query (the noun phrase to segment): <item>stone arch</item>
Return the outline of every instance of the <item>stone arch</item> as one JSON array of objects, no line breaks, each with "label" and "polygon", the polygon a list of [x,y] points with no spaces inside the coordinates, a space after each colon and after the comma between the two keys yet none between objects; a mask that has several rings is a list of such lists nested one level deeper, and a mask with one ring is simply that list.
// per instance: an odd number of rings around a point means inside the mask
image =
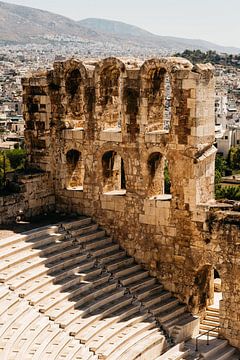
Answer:
[{"label": "stone arch", "polygon": [[71,190],[83,190],[84,174],[84,166],[82,154],[80,151],[74,148],[71,148],[71,149],[67,151],[65,155],[66,163],[66,169],[65,183],[66,189]]},{"label": "stone arch", "polygon": [[199,269],[196,273],[194,279],[194,286],[196,287],[198,296],[198,304],[199,310],[203,310],[208,304],[209,306],[209,299],[212,299],[212,295],[211,293],[212,291],[211,286],[212,266],[210,265],[205,265]]},{"label": "stone arch", "polygon": [[145,114],[145,118],[144,122],[146,127],[147,132],[163,131],[170,132],[173,121],[173,116],[175,109],[173,98],[173,89],[174,87],[172,74],[182,68],[186,68],[192,65],[188,61],[177,58],[161,58],[155,59],[146,60],[142,66],[140,71],[141,73],[141,83],[142,105],[142,113]]},{"label": "stone arch", "polygon": [[85,128],[86,114],[85,97],[85,93],[87,77],[87,73],[85,68],[83,64],[79,61],[71,60],[65,63],[64,82],[65,80],[66,105],[66,121],[68,122],[67,127],[73,128],[76,127],[80,127]]},{"label": "stone arch", "polygon": [[123,158],[117,152],[113,150],[109,150],[109,151],[104,152],[102,156],[102,171],[103,187],[103,191],[104,193],[109,192],[114,192],[124,190],[121,193],[125,192],[126,188],[126,180],[124,162]]},{"label": "stone arch", "polygon": [[[166,149],[157,147],[151,147],[146,153],[143,158],[142,165],[142,169],[144,177],[144,182],[146,185],[145,190],[146,188],[146,197],[155,197],[159,196],[159,199],[171,199],[171,196],[169,195],[171,192],[166,190],[166,165],[168,162]],[[169,171],[168,173],[168,179],[170,179]],[[170,190],[170,183],[168,189]]]},{"label": "stone arch", "polygon": [[[213,263],[212,264],[208,263],[199,268],[195,273],[194,280],[194,284],[197,302],[198,309],[201,311],[205,309],[206,307],[214,304],[214,306],[219,307],[219,301],[223,298],[220,296],[216,296],[216,292],[223,293],[223,284],[222,267]],[[221,282],[215,280],[217,277]]]},{"label": "stone arch", "polygon": [[100,130],[104,130],[109,129],[118,128],[120,129],[122,125],[123,109],[122,101],[123,93],[123,82],[126,75],[125,66],[123,62],[118,59],[110,57],[102,60],[95,68],[96,99],[96,115],[98,119],[98,123]]},{"label": "stone arch", "polygon": [[164,159],[163,155],[159,152],[154,152],[149,155],[147,162],[148,174],[149,183],[148,188],[148,195],[151,196],[162,194],[164,193]]}]

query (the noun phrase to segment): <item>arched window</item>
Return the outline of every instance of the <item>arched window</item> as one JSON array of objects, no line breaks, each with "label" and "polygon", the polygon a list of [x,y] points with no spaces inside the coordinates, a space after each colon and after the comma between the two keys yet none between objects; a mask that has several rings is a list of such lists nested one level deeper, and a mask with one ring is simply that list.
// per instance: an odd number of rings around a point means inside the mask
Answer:
[{"label": "arched window", "polygon": [[108,151],[103,155],[102,160],[103,183],[103,189],[104,193],[109,192],[123,194],[126,192],[126,183],[124,166],[124,162],[120,155],[116,153],[118,152],[112,151]]},{"label": "arched window", "polygon": [[151,196],[156,195],[163,194],[164,190],[164,167],[163,156],[158,152],[154,152],[149,156],[148,161],[149,182],[148,191],[149,189],[149,195]]},{"label": "arched window", "polygon": [[73,69],[66,74],[65,87],[67,98],[66,110],[67,114],[67,120],[71,120],[72,127],[84,127],[85,118],[84,113],[84,84],[81,73],[79,69]]},{"label": "arched window", "polygon": [[79,69],[75,69],[73,70],[67,74],[66,83],[66,91],[69,96],[73,99],[74,97],[77,93],[79,89],[81,81],[81,75]]},{"label": "arched window", "polygon": [[83,188],[84,172],[84,167],[81,154],[78,150],[72,149],[67,152],[66,157],[66,163],[67,167],[66,172],[66,188],[70,190],[82,190]]},{"label": "arched window", "polygon": [[98,120],[99,127],[101,131],[108,131],[121,132],[123,108],[123,104],[122,100],[123,94],[123,88],[125,67],[122,62],[116,59],[112,58],[108,58],[103,60],[97,68],[95,73],[96,79],[96,116]]},{"label": "arched window", "polygon": [[197,289],[198,293],[198,300],[200,309],[205,307],[210,306],[216,309],[219,309],[220,303],[219,303],[222,299],[223,294],[222,291],[222,283],[220,275],[218,271],[213,266],[209,265],[204,265],[197,273],[195,277],[195,285]]},{"label": "arched window", "polygon": [[148,169],[148,179],[149,177],[148,186],[148,195],[151,196],[155,196],[167,194],[170,194],[170,179],[168,170],[167,161],[163,155],[159,152],[154,152],[149,156],[147,165]]},{"label": "arched window", "polygon": [[157,68],[151,70],[149,74],[148,85],[148,125],[147,130],[148,132],[163,131],[163,130],[167,131],[170,129],[171,113],[171,100],[172,94],[170,76],[164,68]]}]

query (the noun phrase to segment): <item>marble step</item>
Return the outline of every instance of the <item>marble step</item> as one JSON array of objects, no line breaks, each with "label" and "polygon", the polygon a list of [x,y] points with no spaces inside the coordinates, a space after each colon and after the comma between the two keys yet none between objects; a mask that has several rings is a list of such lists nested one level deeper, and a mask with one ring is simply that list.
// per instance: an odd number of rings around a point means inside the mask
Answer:
[{"label": "marble step", "polygon": [[77,298],[71,298],[71,300],[64,300],[46,310],[41,308],[40,311],[42,312],[46,312],[47,310],[47,315],[53,320],[54,320],[65,313],[66,313],[72,310],[72,309],[76,309],[81,307],[81,313],[83,308],[87,306],[87,304],[92,302],[98,297],[104,294],[106,295],[107,293],[112,291],[116,289],[117,285],[115,282],[108,282],[103,284],[102,284],[97,287],[92,289],[92,288],[88,289],[84,294],[84,292],[80,294]]},{"label": "marble step", "polygon": [[137,270],[135,271],[123,276],[119,276],[118,279],[121,284],[126,287],[131,288],[131,284],[135,283],[138,281],[143,281],[143,279],[148,277],[149,273],[148,271],[141,270]]},{"label": "marble step", "polygon": [[167,309],[163,311],[161,311],[155,314],[155,315],[158,319],[160,323],[163,323],[178,316],[182,314],[186,311],[186,307],[187,306],[178,304],[174,306]]},{"label": "marble step", "polygon": [[51,234],[47,234],[36,239],[29,240],[25,240],[24,242],[20,241],[11,245],[7,246],[6,244],[5,249],[2,249],[0,255],[0,259],[15,255],[24,251],[31,249],[36,249],[39,247],[50,246],[50,244],[54,244],[59,241],[63,241],[66,235],[62,234],[53,233]]},{"label": "marble step", "polygon": [[125,295],[115,300],[110,302],[96,310],[91,313],[87,314],[87,316],[83,318],[82,313],[77,310],[72,311],[71,316],[70,322],[68,315],[62,317],[60,327],[68,329],[69,333],[76,333],[80,331],[86,326],[91,326],[95,322],[105,318],[111,316],[111,314],[131,304],[132,302],[132,298]]},{"label": "marble step", "polygon": [[98,260],[102,265],[106,267],[108,263],[109,263],[115,260],[124,260],[127,255],[126,256],[126,251],[123,250],[118,247],[114,250],[106,253],[101,254],[98,256]]},{"label": "marble step", "polygon": [[81,318],[87,318],[88,314],[89,314],[104,306],[109,306],[110,303],[121,298],[124,294],[125,289],[114,289],[108,293],[105,293],[99,296],[78,309],[75,307],[70,309],[70,311],[66,311],[62,312],[61,305],[53,311],[50,310],[48,314],[51,320],[54,320],[58,322],[62,328],[64,328],[73,322],[77,318],[81,315]]},{"label": "marble step", "polygon": [[60,284],[49,284],[39,290],[35,293],[31,295],[31,301],[40,304],[41,302],[41,306],[46,312],[50,308],[57,305],[60,302],[66,299],[70,301],[72,297],[80,295],[85,292],[104,283],[108,282],[110,274],[101,274],[94,278],[90,281],[82,281],[74,285],[67,287],[66,286],[63,292]]},{"label": "marble step", "polygon": [[131,359],[134,360],[141,359],[143,360],[156,359],[157,356],[162,353],[166,350],[166,344],[165,337],[162,335],[157,331],[153,332],[149,334],[148,334],[143,338],[139,340],[135,343],[131,345],[122,353],[120,351],[120,357],[118,353],[117,352],[114,356],[113,354],[112,360],[114,359],[119,360],[127,360]]},{"label": "marble step", "polygon": [[163,290],[162,291],[158,293],[152,294],[148,296],[143,299],[142,300],[143,305],[147,307],[151,307],[160,303],[165,300],[170,299],[172,295],[171,294],[169,291]]},{"label": "marble step", "polygon": [[206,325],[207,325],[211,327],[216,327],[220,325],[220,322],[215,320],[214,321],[212,320],[206,319],[206,318],[202,320],[200,325],[202,329],[203,328],[205,328],[201,326]]},{"label": "marble step", "polygon": [[219,317],[217,316],[205,315],[205,316],[204,320],[216,322],[219,322]]},{"label": "marble step", "polygon": [[187,358],[188,354],[189,354],[190,350],[184,348],[184,344],[183,342],[174,346],[168,350],[163,354],[156,358],[155,360],[181,360]]},{"label": "marble step", "polygon": [[16,290],[31,282],[35,279],[40,276],[47,275],[51,276],[53,274],[59,272],[67,272],[68,270],[76,268],[78,264],[80,264],[85,261],[87,261],[87,254],[79,255],[73,258],[72,253],[67,257],[65,261],[59,260],[61,261],[56,261],[52,263],[38,265],[35,267],[28,269],[20,275],[15,277],[11,279],[6,282],[11,290]]},{"label": "marble step", "polygon": [[58,224],[59,228],[62,228],[64,230],[69,230],[81,227],[81,226],[90,224],[92,221],[93,220],[89,217],[83,216],[79,219],[70,221],[64,221]]},{"label": "marble step", "polygon": [[146,313],[138,316],[131,316],[128,320],[120,321],[120,320],[114,323],[107,329],[102,329],[104,330],[99,332],[91,339],[90,339],[86,342],[90,349],[92,351],[96,352],[99,348],[103,347],[106,342],[111,340],[113,338],[117,337],[118,334],[122,332],[126,329],[139,323],[141,323],[146,322],[149,318],[149,322],[153,322],[149,314]]},{"label": "marble step", "polygon": [[2,249],[5,247],[10,248],[14,245],[20,243],[31,241],[35,242],[37,240],[35,239],[43,238],[49,235],[54,233],[58,233],[58,226],[56,225],[49,225],[51,226],[47,226],[28,231],[20,234],[15,234],[12,236],[6,238],[0,239],[0,249]]},{"label": "marble step", "polygon": [[152,305],[149,306],[150,311],[155,315],[159,315],[164,312],[169,310],[169,311],[179,304],[178,300],[177,299],[170,296],[170,298],[167,293],[166,299],[161,300],[161,297],[158,302],[156,302]]},{"label": "marble step", "polygon": [[58,246],[55,251],[51,249],[51,251],[48,255],[40,256],[40,254],[33,254],[26,259],[24,258],[22,262],[17,261],[16,263],[10,264],[6,268],[6,264],[3,270],[1,270],[0,277],[0,282],[6,282],[10,283],[9,280],[21,275],[27,271],[41,265],[45,266],[47,268],[49,263],[51,265],[52,263],[61,262],[62,266],[64,266],[63,261],[70,257],[77,256],[82,252],[78,245],[74,245],[66,243],[65,242],[64,246]]},{"label": "marble step", "polygon": [[94,257],[98,258],[105,254],[106,257],[106,254],[111,253],[115,251],[119,251],[119,245],[115,243],[111,242],[110,243],[103,245],[98,247],[98,246],[91,250],[91,256]]},{"label": "marble step", "polygon": [[149,276],[143,278],[141,278],[129,284],[128,287],[129,291],[136,297],[140,300],[141,300],[146,296],[151,293],[151,289],[149,288],[155,288],[156,280],[157,282],[156,278],[153,278]]},{"label": "marble step", "polygon": [[[62,282],[60,288],[55,294],[55,303],[58,303],[60,299],[61,299],[61,294],[65,295],[64,293],[71,287],[78,287],[79,291],[75,291],[75,293],[68,296],[62,296],[67,301],[70,303],[70,299],[72,301],[76,300],[74,298],[81,296],[83,292],[81,285],[83,280],[86,283],[87,279],[82,280],[84,275],[86,277],[88,274],[88,278],[100,274],[101,269],[94,268],[90,262],[87,264],[85,264],[85,270],[82,266],[81,270],[78,268],[79,273],[70,274],[64,278],[64,285]],[[27,298],[30,304],[35,306],[39,311],[44,312],[49,308],[48,304],[50,299],[52,304],[53,294],[49,297],[48,289],[46,289],[45,294],[41,294],[42,287],[37,293],[33,293],[29,294]],[[90,282],[88,288],[85,287],[85,292],[90,290]],[[73,285],[70,285],[73,279],[76,279],[77,283],[74,282]],[[57,294],[59,294],[58,298],[56,300]],[[69,282],[65,283],[70,279],[70,284]]]},{"label": "marble step", "polygon": [[26,284],[22,287],[18,289],[18,293],[20,297],[26,297],[30,302],[31,298],[31,294],[36,292],[37,290],[41,291],[41,289],[45,286],[52,284],[60,287],[62,291],[83,281],[91,280],[95,276],[101,274],[101,269],[93,267],[91,267],[83,273],[73,273],[73,269],[69,272],[71,273],[67,275],[66,273],[62,272],[56,277],[45,275],[37,277],[31,284]]},{"label": "marble step", "polygon": [[209,334],[209,336],[210,336],[218,338],[219,334],[219,332],[217,331],[209,331],[209,332],[207,331],[209,330],[199,329],[199,334],[206,334],[208,332]]},{"label": "marble step", "polygon": [[109,341],[105,342],[103,346],[97,349],[96,353],[99,357],[100,360],[105,359],[110,360],[121,359],[124,352],[129,350],[132,346],[137,347],[139,341],[142,342],[145,337],[148,337],[154,333],[158,336],[162,337],[159,332],[159,330],[155,327],[154,323],[150,323],[146,322],[147,323],[142,323],[131,326],[127,329],[125,329],[121,332],[115,337],[114,337]]},{"label": "marble step", "polygon": [[121,278],[125,276],[131,275],[131,274],[136,272],[142,269],[140,265],[134,263],[132,264],[126,264],[128,265],[122,264],[124,265],[120,268],[116,269],[113,273],[115,278]]},{"label": "marble step", "polygon": [[210,356],[205,357],[205,359],[210,360],[234,360],[234,356],[237,360],[239,360],[239,356],[237,356],[235,347],[227,346],[215,352]]},{"label": "marble step", "polygon": [[112,260],[108,262],[107,262],[105,266],[108,271],[113,272],[117,271],[117,270],[122,268],[123,266],[127,266],[132,264],[134,263],[134,259],[130,257],[123,257],[125,258],[116,259]]},{"label": "marble step", "polygon": [[142,301],[149,296],[160,293],[163,289],[164,289],[162,284],[157,283],[156,279],[151,277],[144,279],[144,281],[139,281],[139,286],[132,288],[131,287],[131,292],[141,301]]},{"label": "marble step", "polygon": [[81,340],[81,343],[86,343],[94,352],[93,348],[97,348],[99,344],[103,343],[114,335],[116,334],[116,329],[122,328],[126,327],[129,324],[136,323],[142,321],[148,317],[149,317],[149,314],[140,311],[140,306],[134,306],[132,304],[114,313],[112,313],[110,317],[102,319],[88,327],[88,331],[82,331],[75,334],[75,338]]},{"label": "marble step", "polygon": [[[54,241],[55,238],[60,240],[61,238],[65,237],[66,234],[59,232],[59,225],[49,225],[37,229],[31,230],[22,234],[17,234],[7,238],[0,239],[0,249],[3,249],[4,247],[8,248],[8,250],[13,252],[22,249],[30,247],[40,246],[46,244],[51,241]],[[86,226],[91,224],[91,218],[84,218],[78,221],[80,229],[83,233],[94,227],[95,229],[97,224],[92,224],[90,227]],[[5,255],[3,250],[1,250],[0,259]]]},{"label": "marble step", "polygon": [[98,228],[98,224],[90,222],[86,225],[82,225],[76,228],[72,229],[68,229],[68,231],[67,233],[73,237],[77,237],[89,232],[93,232],[97,230]]},{"label": "marble step", "polygon": [[[25,261],[24,265],[31,264],[30,260],[37,257],[37,262],[41,263],[45,263],[59,259],[64,258],[67,254],[79,252],[81,248],[78,243],[73,241],[70,237],[69,239],[52,244],[49,244],[43,248],[37,249],[28,249],[24,251],[24,254],[18,253],[20,254],[15,254],[5,258],[1,263],[0,268],[0,281],[5,281],[5,278],[2,279],[1,274],[4,270],[9,268],[11,266],[16,265]],[[102,231],[95,231],[92,233],[83,235],[82,238],[86,242],[93,239],[102,238]],[[20,268],[22,267],[20,264]]]},{"label": "marble step", "polygon": [[218,328],[219,324],[215,326],[210,325],[212,324],[204,323],[205,324],[201,323],[200,326],[200,330],[208,331],[211,330],[212,332],[216,332],[216,333],[218,332]]}]

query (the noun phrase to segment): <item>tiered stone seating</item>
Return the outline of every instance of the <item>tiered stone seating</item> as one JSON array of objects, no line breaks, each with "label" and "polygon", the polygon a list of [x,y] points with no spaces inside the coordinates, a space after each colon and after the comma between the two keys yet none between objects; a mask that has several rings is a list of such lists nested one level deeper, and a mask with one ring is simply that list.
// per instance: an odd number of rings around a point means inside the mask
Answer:
[{"label": "tiered stone seating", "polygon": [[[87,217],[83,217],[77,220],[43,228],[6,239],[0,240],[1,257],[0,272],[0,281],[19,297],[14,295],[12,301],[23,304],[26,314],[19,313],[18,319],[25,319],[20,332],[29,333],[29,326],[39,320],[41,332],[35,329],[36,339],[27,345],[25,344],[27,359],[52,359],[71,358],[68,351],[73,348],[73,358],[80,359],[85,350],[90,358],[109,359],[154,359],[160,356],[168,347],[166,336],[163,332],[162,327],[170,334],[184,320],[190,322],[195,320],[186,311],[186,307],[182,305],[167,291],[139,265],[121,249],[117,243]],[[2,346],[5,352],[9,347],[10,340],[12,349],[16,348],[17,357],[22,351],[18,336],[11,335]],[[7,300],[3,298],[0,303],[9,308]],[[84,350],[75,344],[84,344]]]},{"label": "tiered stone seating", "polygon": [[27,301],[21,299],[13,292],[8,290],[5,286],[0,286],[0,299],[1,303],[0,312],[0,358],[3,360],[11,360],[16,359],[20,360],[47,359],[67,359],[96,360],[97,358],[87,348],[71,337],[64,331],[46,317],[42,315],[32,307],[29,306]]}]

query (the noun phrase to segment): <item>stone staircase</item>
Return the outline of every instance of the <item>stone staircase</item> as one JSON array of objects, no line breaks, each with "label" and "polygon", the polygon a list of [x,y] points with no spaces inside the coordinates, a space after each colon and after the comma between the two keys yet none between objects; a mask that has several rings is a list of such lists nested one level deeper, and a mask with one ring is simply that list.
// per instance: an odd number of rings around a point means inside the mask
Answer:
[{"label": "stone staircase", "polygon": [[[82,359],[128,359],[156,359],[167,350],[174,339],[182,335],[178,327],[185,323],[196,324],[196,319],[186,312],[186,307],[178,302],[156,279],[149,276],[149,272],[139,265],[130,257],[88,217],[82,217],[77,220],[40,228],[23,234],[19,234],[0,240],[0,271],[1,293],[0,306],[1,310],[0,323],[1,338],[0,355],[1,359]],[[172,334],[173,338],[168,337]]]},{"label": "stone staircase", "polygon": [[213,337],[218,337],[219,335],[219,328],[218,328],[220,324],[219,317],[219,309],[216,307],[212,306],[208,306],[206,310],[206,313],[204,318],[200,323],[200,328],[199,330],[200,334],[203,334],[210,330],[209,335]]},{"label": "stone staircase", "polygon": [[[192,339],[186,342],[185,346],[189,351],[187,359],[190,360],[200,359],[215,360],[240,360],[240,355],[234,347],[230,346],[227,340],[222,339],[218,338],[219,334],[219,330],[218,326],[220,325],[219,316],[219,310],[216,306],[212,305],[207,307],[206,312],[204,319],[200,323],[199,331],[198,342],[198,352],[195,351],[196,347],[196,339]],[[209,332],[209,337],[207,336],[207,332]]]},{"label": "stone staircase", "polygon": [[208,360],[240,360],[240,353],[234,347],[230,346],[227,340],[223,339],[216,338],[215,336],[209,336],[209,344],[207,344],[207,336],[203,335],[198,341],[198,351],[195,351],[196,343],[196,339],[191,339],[185,343],[185,349],[188,349],[188,353],[186,357],[182,358],[189,360],[201,360],[205,359]]},{"label": "stone staircase", "polygon": [[135,360],[186,359],[191,351],[185,348],[182,341],[190,337],[198,327],[198,319],[187,313],[185,305],[181,304],[154,278],[131,257],[88,217],[82,217],[76,220],[54,225],[46,226],[23,234],[19,234],[0,240],[0,320],[0,359],[45,359],[75,359],[94,360],[98,359],[117,360]]}]

